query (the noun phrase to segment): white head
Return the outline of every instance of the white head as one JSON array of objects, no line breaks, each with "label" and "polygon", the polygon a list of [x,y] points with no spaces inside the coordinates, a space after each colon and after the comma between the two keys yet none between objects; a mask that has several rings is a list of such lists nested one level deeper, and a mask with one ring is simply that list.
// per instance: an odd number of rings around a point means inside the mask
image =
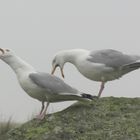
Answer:
[{"label": "white head", "polygon": [[63,69],[65,62],[63,57],[64,56],[58,53],[54,58],[52,62],[52,72],[50,73],[54,74],[57,67],[59,67],[61,72],[62,77],[64,78],[64,74]]},{"label": "white head", "polygon": [[1,59],[6,63],[17,73],[28,71],[34,71],[34,68],[19,57],[15,55],[16,54],[11,51],[12,50],[0,48],[0,59]]},{"label": "white head", "polygon": [[0,48],[0,59],[4,60],[12,56],[14,54],[8,49],[4,49]]},{"label": "white head", "polygon": [[80,49],[73,49],[69,50],[64,50],[57,53],[54,58],[52,62],[52,68],[53,66],[52,73],[53,75],[57,67],[59,67],[61,71],[62,77],[64,78],[63,68],[65,63],[67,62],[71,63],[75,65],[76,61],[76,58],[80,56],[86,54],[84,53],[89,53],[89,52],[88,50]]}]

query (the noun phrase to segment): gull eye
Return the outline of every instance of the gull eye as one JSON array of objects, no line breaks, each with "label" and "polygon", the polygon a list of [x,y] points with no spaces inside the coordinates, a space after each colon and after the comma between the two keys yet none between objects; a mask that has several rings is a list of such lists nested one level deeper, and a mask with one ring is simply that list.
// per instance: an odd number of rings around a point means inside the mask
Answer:
[{"label": "gull eye", "polygon": [[53,62],[54,65],[56,63],[56,59],[54,59]]},{"label": "gull eye", "polygon": [[5,50],[8,52],[11,50],[7,49]]}]

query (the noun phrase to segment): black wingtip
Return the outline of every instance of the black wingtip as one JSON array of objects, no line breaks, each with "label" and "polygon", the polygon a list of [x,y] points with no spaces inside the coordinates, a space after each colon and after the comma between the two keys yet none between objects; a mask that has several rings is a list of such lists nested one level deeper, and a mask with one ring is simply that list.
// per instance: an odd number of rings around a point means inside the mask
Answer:
[{"label": "black wingtip", "polygon": [[83,98],[86,98],[92,100],[98,98],[97,96],[93,96],[89,94],[83,93],[81,94]]}]

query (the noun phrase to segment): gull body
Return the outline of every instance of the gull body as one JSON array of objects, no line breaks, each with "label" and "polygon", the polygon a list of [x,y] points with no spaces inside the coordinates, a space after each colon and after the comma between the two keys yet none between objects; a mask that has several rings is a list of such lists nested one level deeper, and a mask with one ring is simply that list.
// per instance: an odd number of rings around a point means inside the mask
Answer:
[{"label": "gull body", "polygon": [[[88,94],[81,93],[81,92],[65,83],[64,82],[64,81],[57,77],[49,74],[48,73],[38,72],[30,65],[23,60],[19,57],[9,50],[0,48],[0,59],[2,60],[10,66],[13,70],[14,71],[21,86],[28,95],[42,102],[42,107],[40,112],[38,116],[36,116],[40,119],[43,119],[46,113],[49,103],[74,100],[84,101],[88,99],[92,99],[92,96]],[[47,102],[46,107],[45,107],[44,103]]]},{"label": "gull body", "polygon": [[126,74],[139,68],[140,66],[140,56],[134,55],[129,55],[122,53],[122,52],[110,49],[102,50],[92,51],[81,49],[73,49],[71,50],[66,50],[58,52],[55,56],[52,62],[52,68],[53,66],[52,74],[54,74],[56,68],[59,67],[60,67],[62,75],[64,78],[63,68],[65,63],[69,62],[76,66],[76,67],[81,74],[87,78],[91,80],[101,82],[101,86],[98,95],[99,98],[104,88],[104,86],[107,81],[111,81],[119,78]]}]

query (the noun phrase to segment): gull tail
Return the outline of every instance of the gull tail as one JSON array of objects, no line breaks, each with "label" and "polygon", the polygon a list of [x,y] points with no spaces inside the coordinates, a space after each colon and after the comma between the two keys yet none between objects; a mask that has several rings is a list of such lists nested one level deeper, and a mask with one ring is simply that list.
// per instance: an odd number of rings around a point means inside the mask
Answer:
[{"label": "gull tail", "polygon": [[97,98],[97,96],[93,96],[89,94],[83,93],[81,94],[82,98],[86,98],[87,99],[92,100],[96,98]]},{"label": "gull tail", "polygon": [[129,67],[131,68],[135,68],[136,69],[140,68],[140,62],[135,62],[137,63],[130,64]]},{"label": "gull tail", "polygon": [[134,63],[128,64],[122,67],[122,71],[125,73],[127,73],[135,70],[139,68],[140,68],[140,62],[136,62]]}]

